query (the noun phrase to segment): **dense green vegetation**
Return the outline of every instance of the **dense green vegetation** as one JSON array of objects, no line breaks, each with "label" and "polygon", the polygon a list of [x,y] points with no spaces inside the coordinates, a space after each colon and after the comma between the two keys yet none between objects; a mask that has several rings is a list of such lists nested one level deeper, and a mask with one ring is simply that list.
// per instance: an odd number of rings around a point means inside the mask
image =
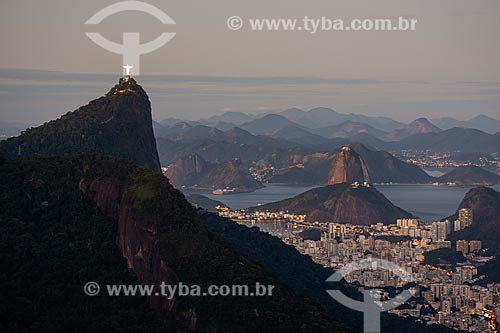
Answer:
[{"label": "dense green vegetation", "polygon": [[301,237],[305,240],[313,240],[318,241],[321,239],[321,235],[322,231],[319,229],[307,229],[303,231],[298,235]]},{"label": "dense green vegetation", "polygon": [[478,284],[485,286],[489,283],[498,283],[499,280],[500,282],[500,270],[497,268],[500,267],[500,256],[497,252],[497,255],[493,259],[489,261],[484,265],[478,267],[478,275],[481,276],[485,276],[484,280],[480,280]]},{"label": "dense green vegetation", "polygon": [[211,212],[218,212],[215,208],[216,206],[227,207],[225,204],[219,201],[215,200],[213,200],[205,196],[199,194],[193,193],[188,194],[190,195],[186,195],[186,199],[194,206],[197,208],[199,208],[207,210]]},{"label": "dense green vegetation", "polygon": [[[75,158],[36,159],[0,162],[0,264],[2,268],[0,276],[0,330],[11,331],[49,331],[53,332],[108,331],[160,331],[162,325],[148,307],[144,297],[110,297],[102,295],[91,297],[84,294],[83,287],[87,281],[98,281],[103,289],[104,284],[138,284],[138,280],[126,264],[115,244],[116,226],[98,210],[90,199],[78,192],[78,181],[82,175],[80,166],[83,160]],[[100,164],[87,158],[88,163]]]},{"label": "dense green vegetation", "polygon": [[445,265],[446,266],[455,267],[457,263],[464,263],[467,259],[463,256],[462,252],[458,252],[454,249],[448,248],[442,248],[431,251],[425,253],[425,258],[424,263],[429,264],[435,266]]},{"label": "dense green vegetation", "polygon": [[412,237],[403,235],[404,236],[386,235],[382,235],[384,236],[380,236],[376,237],[376,239],[388,241],[392,243],[396,243],[401,242],[408,241],[412,240]]}]

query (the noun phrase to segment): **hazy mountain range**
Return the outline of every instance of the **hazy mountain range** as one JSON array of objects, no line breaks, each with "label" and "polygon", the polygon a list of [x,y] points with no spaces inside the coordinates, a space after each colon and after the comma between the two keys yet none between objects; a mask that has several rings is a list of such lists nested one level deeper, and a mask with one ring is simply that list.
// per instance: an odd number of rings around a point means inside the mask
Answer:
[{"label": "hazy mountain range", "polygon": [[[500,153],[500,121],[483,115],[475,117],[468,121],[461,121],[451,118],[439,118],[431,121],[425,118],[419,118],[408,124],[404,124],[385,117],[374,117],[352,114],[342,114],[327,108],[316,108],[309,111],[305,111],[298,109],[290,109],[279,113],[260,115],[251,115],[235,112],[228,112],[221,115],[197,121],[183,121],[176,119],[168,119],[154,124],[156,138],[171,138],[173,134],[184,132],[195,137],[199,136],[201,132],[209,130],[200,126],[215,128],[223,132],[235,128],[240,128],[253,135],[287,141],[302,147],[319,151],[331,150],[331,146],[339,146],[349,143],[362,143],[374,149],[391,151],[404,150],[429,150],[438,152],[485,153]],[[186,128],[194,129],[186,132]]]},{"label": "hazy mountain range", "polygon": [[[264,134],[268,135],[287,127],[304,130],[310,134],[320,135],[328,138],[337,137],[350,137],[360,133],[364,133],[388,141],[399,140],[409,135],[446,130],[456,127],[476,129],[489,134],[494,134],[500,132],[500,120],[480,114],[468,120],[459,120],[451,117],[435,118],[428,120],[424,118],[419,118],[415,121],[407,124],[382,116],[369,116],[358,114],[346,114],[340,113],[330,108],[318,107],[307,111],[296,108],[292,108],[281,112],[253,114],[231,111],[218,115],[196,120],[188,120],[176,118],[169,118],[154,122],[154,128],[160,134],[167,129],[179,123],[184,123],[192,126],[205,125],[225,131],[234,127],[240,127],[254,134]],[[31,125],[0,122],[0,138],[14,135]]]},{"label": "hazy mountain range", "polygon": [[[296,108],[292,108],[284,111],[271,114],[282,116],[300,127],[311,129],[318,129],[333,126],[337,126],[345,122],[360,123],[385,132],[391,132],[405,128],[409,125],[392,119],[387,117],[381,117],[367,116],[359,114],[345,114],[337,112],[333,109],[322,107],[318,107],[307,111]],[[185,121],[193,125],[199,124],[220,127],[229,126],[228,124],[235,126],[251,126],[253,121],[266,117],[270,114],[249,114],[231,111],[219,115],[193,121],[189,121],[173,118],[168,118],[158,122],[164,126],[170,126],[178,122]],[[500,132],[500,120],[483,115],[479,115],[467,120],[458,120],[452,117],[434,118],[430,120],[431,124],[440,129],[445,130],[455,127],[472,128],[478,129],[484,132],[492,134]]]},{"label": "hazy mountain range", "polygon": [[[314,131],[299,125],[280,115],[267,115],[261,118],[251,121],[225,131],[206,125],[198,125],[182,122],[166,127],[156,128],[156,135],[161,164],[170,169],[169,176],[176,185],[190,187],[223,184],[214,175],[210,181],[206,172],[194,174],[186,178],[173,170],[185,169],[187,173],[189,168],[179,168],[175,165],[185,165],[186,157],[195,154],[207,164],[218,165],[227,173],[235,175],[234,168],[223,168],[224,163],[237,157],[248,172],[243,172],[242,168],[235,179],[241,179],[240,185],[243,191],[256,187],[244,179],[249,179],[249,172],[260,182],[315,185],[326,184],[332,167],[332,160],[339,149],[344,146],[350,146],[363,157],[370,175],[370,180],[375,183],[421,183],[444,182],[449,178],[437,179],[431,177],[417,165],[403,162],[387,151],[411,150],[449,152],[456,158],[479,160],[486,157],[493,160],[492,154],[500,153],[500,133],[493,135],[474,129],[454,128],[442,131],[424,118],[417,119],[404,128],[388,133],[365,124],[356,123],[349,121],[340,125],[327,126],[321,130]],[[493,177],[484,177],[461,172],[455,174],[454,180],[460,184],[496,183]],[[386,140],[391,135],[404,138],[398,141],[384,141],[372,135],[383,135]]]}]

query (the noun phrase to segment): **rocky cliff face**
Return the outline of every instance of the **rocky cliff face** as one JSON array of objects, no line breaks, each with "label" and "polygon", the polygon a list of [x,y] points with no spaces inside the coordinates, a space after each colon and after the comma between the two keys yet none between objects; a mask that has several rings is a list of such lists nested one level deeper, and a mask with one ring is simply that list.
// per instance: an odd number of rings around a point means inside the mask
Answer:
[{"label": "rocky cliff face", "polygon": [[253,178],[247,169],[239,158],[234,158],[230,160],[222,163],[212,165],[204,175],[197,185],[202,188],[204,187],[223,188],[236,189],[236,192],[249,192],[264,187],[261,183]]},{"label": "rocky cliff face", "polygon": [[330,170],[327,184],[329,185],[345,183],[352,183],[357,182],[361,183],[366,182],[370,182],[370,178],[365,163],[358,153],[357,153],[351,148],[346,146],[341,148],[339,152],[334,156],[331,169]]},{"label": "rocky cliff face", "polygon": [[185,184],[190,182],[190,179],[199,177],[198,176],[206,170],[208,163],[196,153],[193,153],[177,160],[175,163],[168,167],[166,174],[170,181],[173,185],[179,187]]},{"label": "rocky cliff face", "polygon": [[24,156],[36,154],[41,155],[55,155],[74,152],[88,152],[121,157],[141,167],[146,167],[159,170],[160,166],[152,125],[151,107],[149,99],[146,93],[134,79],[127,80],[122,79],[104,96],[92,101],[87,105],[36,128],[28,129],[20,136],[0,142],[0,151],[12,156],[19,155]]},{"label": "rocky cliff face", "polygon": [[220,163],[209,164],[197,154],[193,153],[180,159],[167,168],[166,175],[172,184],[178,188],[183,187],[198,189],[236,189],[235,192],[244,192],[253,191],[264,186],[252,177],[248,170],[243,164],[240,159],[236,158]]},{"label": "rocky cliff face", "polygon": [[[82,179],[79,186],[81,191],[92,195],[97,206],[107,215],[117,223],[117,232],[116,241],[120,251],[127,262],[129,268],[133,270],[142,284],[159,286],[161,282],[172,285],[179,282],[179,278],[172,268],[160,257],[160,243],[158,237],[158,219],[145,219],[139,215],[136,208],[137,200],[132,193],[128,193],[124,185],[116,181],[102,180],[90,180]],[[179,307],[178,303],[165,297],[151,297],[148,301],[153,309],[161,314],[163,320],[171,327],[177,327],[179,331],[193,330],[197,324],[197,317],[194,309]]]}]

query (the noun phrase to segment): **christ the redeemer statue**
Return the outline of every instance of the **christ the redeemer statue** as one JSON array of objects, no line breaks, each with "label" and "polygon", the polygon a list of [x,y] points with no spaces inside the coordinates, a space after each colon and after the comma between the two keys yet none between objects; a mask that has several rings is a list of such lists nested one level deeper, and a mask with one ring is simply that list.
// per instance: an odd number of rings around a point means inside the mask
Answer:
[{"label": "christ the redeemer statue", "polygon": [[130,71],[133,67],[133,66],[126,64],[128,65],[124,65],[123,67],[125,70],[126,76],[129,77],[130,75]]}]

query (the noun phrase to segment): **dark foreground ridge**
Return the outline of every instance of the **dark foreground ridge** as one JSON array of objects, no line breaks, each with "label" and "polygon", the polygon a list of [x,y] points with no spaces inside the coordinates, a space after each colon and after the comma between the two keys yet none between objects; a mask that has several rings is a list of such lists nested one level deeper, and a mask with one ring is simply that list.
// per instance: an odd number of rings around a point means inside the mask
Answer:
[{"label": "dark foreground ridge", "polygon": [[[328,288],[324,280],[332,273],[272,236],[244,227],[212,214],[204,214],[201,218],[180,192],[174,189],[160,173],[146,169],[139,169],[117,158],[83,155],[44,158],[36,157],[19,160],[0,160],[1,183],[0,220],[2,279],[0,311],[1,330],[62,331],[101,331],[122,329],[126,331],[211,332],[360,332],[361,315],[335,302],[325,292]],[[157,284],[164,280],[168,285],[182,282],[187,285],[251,285],[257,283],[276,286],[272,297],[179,297],[172,300],[156,297],[110,297],[102,293],[95,297],[85,296],[82,287],[89,280],[102,284]],[[449,330],[418,325],[409,320],[384,314],[383,332],[444,332]],[[356,293],[344,286],[346,293],[356,297]]]},{"label": "dark foreground ridge", "polygon": [[[299,296],[259,265],[220,242],[203,226],[197,213],[180,192],[172,187],[166,178],[156,171],[137,168],[120,159],[95,156],[78,155],[74,156],[13,160],[4,160],[0,165],[1,182],[0,217],[2,280],[1,322],[8,331],[26,330],[43,331],[135,330],[141,332],[160,330],[171,332],[281,332],[355,332],[314,302]],[[199,285],[205,290],[211,285],[276,285],[272,297],[179,297],[169,301],[166,297],[110,297],[102,293],[94,298],[83,294],[83,285],[89,281],[97,281],[103,290],[105,284],[134,284],[159,285],[163,280],[167,284]]]}]

